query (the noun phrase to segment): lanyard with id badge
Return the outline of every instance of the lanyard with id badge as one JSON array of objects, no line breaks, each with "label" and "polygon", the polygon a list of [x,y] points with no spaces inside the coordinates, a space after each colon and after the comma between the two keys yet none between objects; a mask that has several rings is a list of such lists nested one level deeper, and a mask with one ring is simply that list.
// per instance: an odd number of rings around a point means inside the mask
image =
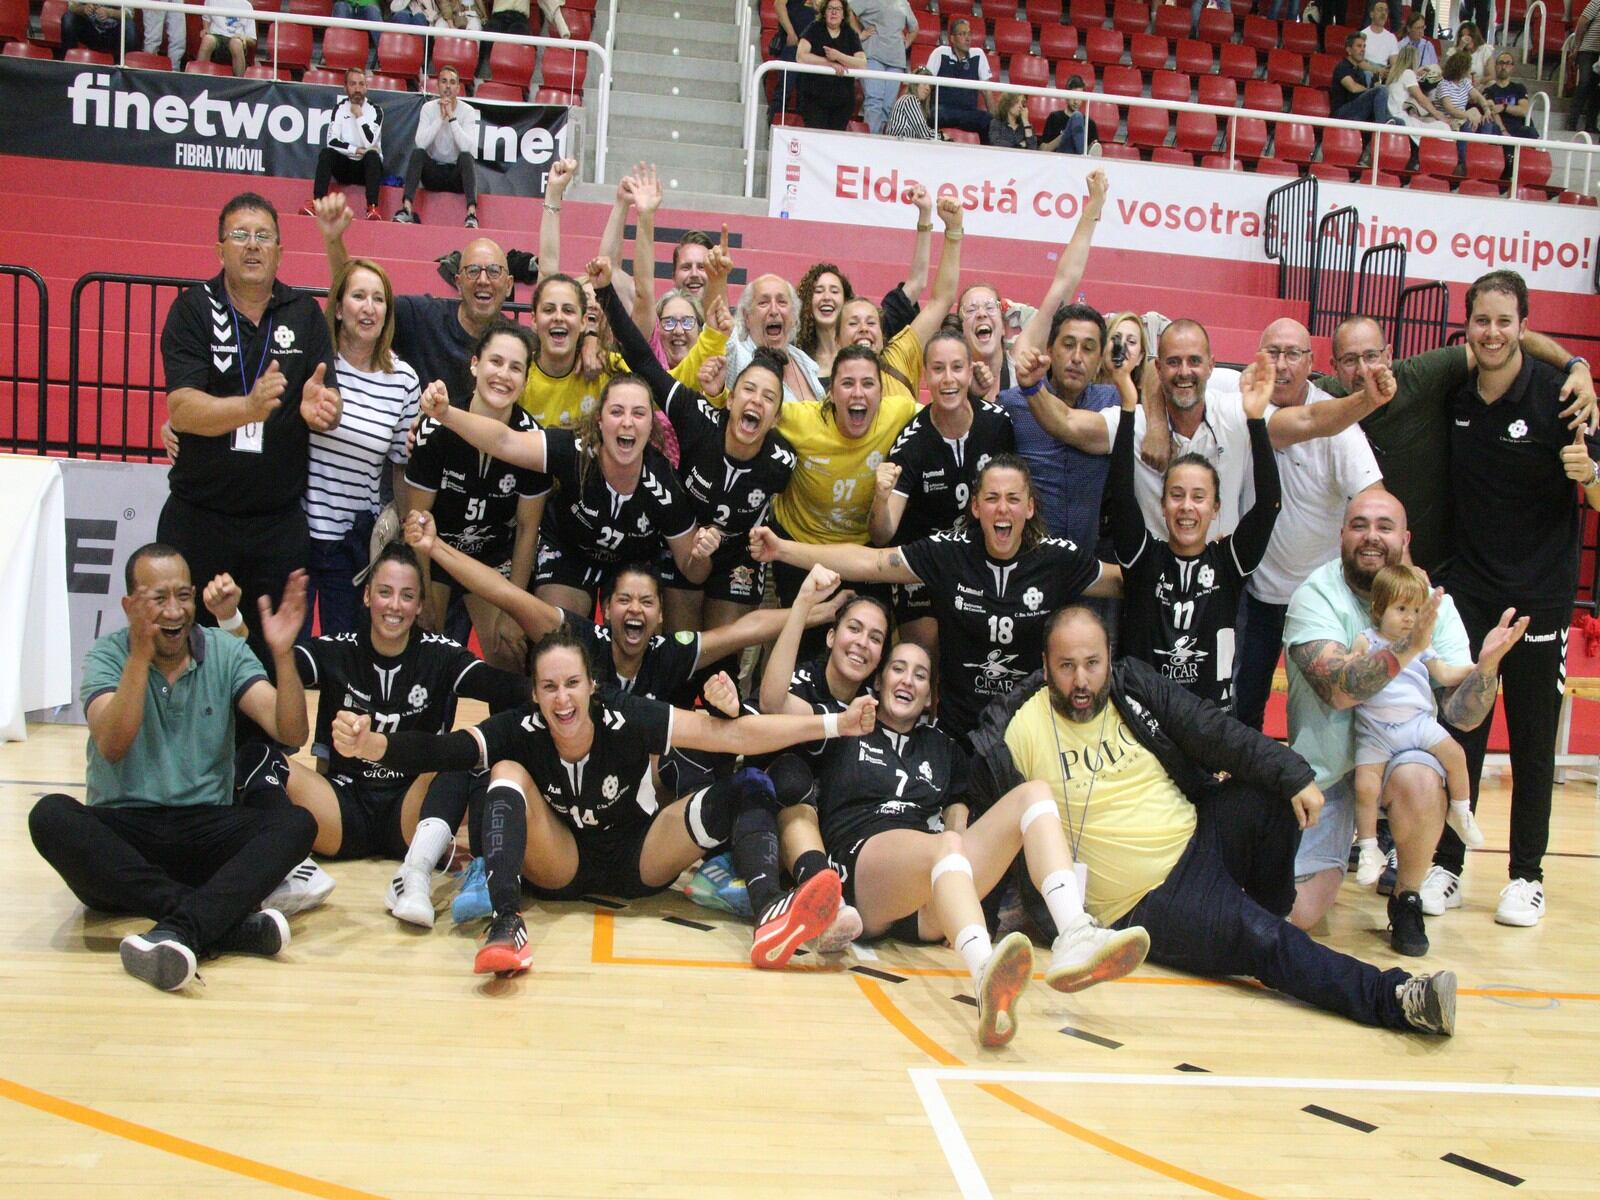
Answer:
[{"label": "lanyard with id badge", "polygon": [[[1069,845],[1081,905],[1087,896],[1088,868],[1079,858],[1079,848],[1087,820],[1088,808],[1098,776],[1099,767],[1091,767],[1089,784],[1076,823],[1073,819],[1071,796],[1057,724],[1058,715],[1051,705],[1048,714],[1057,752],[1057,768],[1061,775],[1063,810],[1067,826]],[[1112,701],[1109,696],[1102,711],[1099,736],[1103,748]]]},{"label": "lanyard with id badge", "polygon": [[[246,375],[246,361],[238,314],[230,299],[229,308],[238,356],[240,373],[246,396],[250,395],[266,366],[271,344],[273,325],[272,318],[268,315],[264,329],[262,352],[253,376]],[[251,421],[233,431],[231,449],[242,452],[261,454],[264,450],[264,421]]]}]

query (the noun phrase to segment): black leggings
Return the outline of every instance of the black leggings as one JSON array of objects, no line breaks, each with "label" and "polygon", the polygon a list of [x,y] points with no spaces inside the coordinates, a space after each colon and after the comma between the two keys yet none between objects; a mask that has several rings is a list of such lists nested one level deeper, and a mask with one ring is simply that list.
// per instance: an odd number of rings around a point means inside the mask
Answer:
[{"label": "black leggings", "polygon": [[363,183],[367,202],[368,207],[377,207],[382,173],[382,159],[376,151],[369,151],[357,161],[331,148],[325,148],[319,153],[314,180],[314,197],[320,199],[328,193],[332,179],[344,184]]},{"label": "black leggings", "polygon": [[67,795],[50,793],[29,812],[29,829],[35,847],[86,907],[106,913],[138,913],[173,931],[183,943],[201,955],[250,913],[310,853],[317,827],[310,813],[290,806],[266,811],[235,806],[137,807],[88,806]]}]

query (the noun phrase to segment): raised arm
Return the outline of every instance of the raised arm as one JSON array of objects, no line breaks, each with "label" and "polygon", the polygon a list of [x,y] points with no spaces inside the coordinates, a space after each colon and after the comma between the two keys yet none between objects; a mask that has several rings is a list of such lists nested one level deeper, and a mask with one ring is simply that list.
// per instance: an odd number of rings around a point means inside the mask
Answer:
[{"label": "raised arm", "polygon": [[[731,623],[700,633],[700,658],[703,663],[711,663],[748,647],[770,643],[779,637],[788,624],[793,609],[764,608],[750,611]],[[801,614],[802,628],[812,628],[830,623],[843,601],[853,593],[836,591],[828,600],[810,605]]]},{"label": "raised arm", "polygon": [[964,236],[963,223],[963,209],[959,201],[950,196],[938,200],[937,209],[944,228],[943,249],[932,293],[910,325],[920,345],[925,345],[941,326],[957,297],[961,265],[961,242]]},{"label": "raised arm", "polygon": [[1121,403],[1121,417],[1112,447],[1103,504],[1111,504],[1110,530],[1115,556],[1125,570],[1134,567],[1152,541],[1136,499],[1135,484],[1135,420],[1138,398],[1128,377],[1132,364],[1125,362],[1117,374]]},{"label": "raised arm", "polygon": [[886,461],[879,465],[875,473],[874,493],[868,521],[868,534],[870,543],[875,546],[881,546],[891,541],[898,529],[908,502],[908,496],[895,489],[903,469],[898,462]]},{"label": "raised arm", "polygon": [[539,429],[520,431],[511,429],[506,423],[452,406],[443,382],[435,380],[424,390],[419,405],[421,415],[452,431],[478,450],[504,462],[538,471],[545,470],[546,456],[545,433]]},{"label": "raised arm", "polygon": [[784,623],[769,653],[758,695],[759,706],[764,713],[810,713],[811,707],[789,690],[796,666],[802,635],[808,625],[811,612],[820,605],[822,597],[838,590],[840,581],[838,574],[822,567],[814,567],[801,585],[794,604],[785,614]]},{"label": "raised arm", "polygon": [[769,753],[798,744],[839,736],[860,736],[872,731],[875,723],[876,699],[864,695],[856,698],[844,713],[821,715],[762,714],[745,716],[729,721],[705,711],[675,709],[673,713],[672,739],[674,746],[686,749],[729,754],[756,754]]},{"label": "raised arm", "polygon": [[90,734],[96,749],[107,762],[117,763],[126,755],[141,729],[145,698],[159,630],[160,604],[148,589],[141,589],[134,594],[123,598],[122,603],[128,626],[129,652],[123,664],[115,691],[102,693],[91,700],[85,712]]},{"label": "raised arm", "polygon": [[934,200],[923,184],[918,183],[911,187],[904,197],[905,202],[917,207],[918,217],[913,252],[902,289],[908,300],[916,303],[927,284],[931,255],[932,216]]},{"label": "raised arm", "polygon": [[750,551],[757,562],[780,561],[802,570],[821,565],[849,580],[908,584],[922,582],[909,567],[898,548],[877,549],[851,544],[818,545],[782,540],[766,526],[757,526],[750,532]]},{"label": "raised arm", "polygon": [[1396,384],[1393,372],[1387,368],[1380,368],[1369,375],[1365,388],[1346,397],[1329,399],[1320,403],[1298,405],[1277,409],[1272,416],[1269,427],[1273,448],[1281,449],[1316,438],[1334,436],[1389,402],[1395,396]]},{"label": "raised arm", "polygon": [[1481,644],[1477,664],[1446,696],[1440,710],[1441,717],[1456,729],[1471,730],[1480,725],[1492,712],[1498,685],[1499,666],[1504,656],[1525,634],[1530,618],[1526,616],[1517,619],[1514,609],[1507,608],[1496,626],[1486,634]]},{"label": "raised arm", "polygon": [[1019,334],[1013,350],[1014,356],[1024,347],[1045,350],[1050,325],[1056,309],[1076,292],[1086,268],[1095,228],[1101,217],[1109,185],[1104,172],[1097,168],[1088,175],[1088,195],[1073,234],[1061,253],[1053,279],[1033,316]]},{"label": "raised arm", "polygon": [[295,570],[287,579],[278,608],[274,609],[266,595],[258,598],[260,631],[272,655],[277,686],[263,680],[251,685],[238,699],[239,710],[257,724],[273,739],[286,745],[300,747],[310,736],[304,690],[294,653],[295,642],[304,624],[308,576],[304,570]]},{"label": "raised arm", "polygon": [[415,510],[406,518],[404,529],[405,539],[425,562],[436,562],[465,589],[510,615],[533,642],[537,641],[564,623],[565,615],[560,609],[515,585],[498,571],[464,554],[437,537],[435,522],[430,512]]},{"label": "raised arm", "polygon": [[568,158],[553,161],[547,176],[544,200],[542,204],[539,238],[538,272],[541,279],[560,271],[561,209],[564,193],[575,177],[577,166],[576,160]]},{"label": "raised arm", "polygon": [[671,421],[675,419],[670,407],[675,390],[683,387],[661,364],[651,349],[645,335],[625,308],[612,283],[612,267],[609,259],[598,257],[587,263],[587,274],[609,323],[618,348],[629,370],[641,376],[650,388],[656,403]]},{"label": "raised arm", "polygon": [[355,214],[350,208],[342,191],[336,189],[313,202],[314,215],[324,243],[325,252],[329,263],[331,280],[344,266],[349,258],[343,239],[344,232],[354,220]]},{"label": "raised arm", "polygon": [[1586,362],[1573,356],[1566,348],[1551,337],[1526,329],[1520,341],[1524,352],[1567,373],[1567,378],[1560,394],[1562,400],[1569,402],[1561,415],[1569,419],[1569,425],[1575,427],[1583,423],[1594,429],[1596,422],[1596,396],[1591,368]]},{"label": "raised arm", "polygon": [[1267,550],[1281,507],[1281,481],[1264,414],[1271,401],[1274,374],[1271,361],[1262,350],[1253,365],[1248,367],[1241,378],[1241,392],[1251,446],[1253,478],[1255,499],[1252,506],[1241,518],[1233,535],[1231,545],[1235,562],[1242,574],[1251,574],[1259,565]]},{"label": "raised arm", "polygon": [[646,339],[654,332],[656,321],[656,298],[655,275],[656,255],[654,222],[664,194],[654,164],[640,164],[634,173],[633,198],[635,217],[635,234],[633,254],[633,294],[632,309],[633,321]]}]

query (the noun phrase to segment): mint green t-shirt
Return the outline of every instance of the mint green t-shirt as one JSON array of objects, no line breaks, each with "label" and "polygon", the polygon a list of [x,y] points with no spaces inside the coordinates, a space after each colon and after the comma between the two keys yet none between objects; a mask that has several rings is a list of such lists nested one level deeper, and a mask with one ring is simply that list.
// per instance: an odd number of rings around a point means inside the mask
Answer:
[{"label": "mint green t-shirt", "polygon": [[[168,807],[232,804],[234,775],[234,726],[237,701],[251,685],[267,678],[260,662],[244,640],[211,628],[195,627],[190,631],[190,663],[172,684],[153,666],[149,672],[142,724],[126,754],[116,763],[109,762],[99,752],[92,737],[87,741],[87,803],[92,806],[154,805]],[[99,637],[86,656],[79,697],[85,712],[94,698],[117,689],[130,652],[127,629]]]},{"label": "mint green t-shirt", "polygon": [[[1353,771],[1355,763],[1354,709],[1338,710],[1322,702],[1289,655],[1287,659],[1288,690],[1288,725],[1291,747],[1313,767],[1318,788],[1327,788]],[[1369,609],[1344,580],[1342,559],[1337,558],[1316,569],[1293,593],[1286,617],[1283,640],[1286,647],[1327,639],[1349,648],[1363,631],[1373,624]],[[1430,646],[1446,665],[1467,666],[1473,662],[1465,629],[1450,597],[1446,594],[1441,603]]]}]

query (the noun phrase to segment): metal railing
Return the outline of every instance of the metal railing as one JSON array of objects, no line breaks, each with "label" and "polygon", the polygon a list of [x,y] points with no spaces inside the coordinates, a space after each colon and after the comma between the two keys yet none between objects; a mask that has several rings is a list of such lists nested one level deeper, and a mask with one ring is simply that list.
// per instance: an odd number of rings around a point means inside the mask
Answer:
[{"label": "metal railing", "polygon": [[1537,63],[1538,76],[1542,79],[1544,62],[1544,43],[1547,24],[1547,10],[1543,0],[1532,0],[1524,16],[1522,30],[1522,62],[1525,66],[1529,61],[1530,42],[1529,38],[1530,24],[1536,11],[1539,17],[1539,41]]},{"label": "metal railing", "polygon": [[[10,391],[9,424],[0,425],[0,446],[15,452],[29,450],[42,454],[46,451],[48,399],[48,340],[49,322],[48,289],[42,277],[31,268],[0,263],[0,352],[0,386]],[[32,324],[36,327],[33,370],[24,365],[24,350],[34,339],[24,335],[29,323],[23,298],[30,289],[34,295]],[[32,437],[26,435],[26,418],[31,415],[37,423]],[[34,392],[30,404],[24,397],[29,388]]]},{"label": "metal railing", "polygon": [[1449,287],[1443,282],[1438,280],[1405,287],[1400,294],[1394,327],[1389,337],[1396,358],[1404,358],[1445,345],[1448,335]]},{"label": "metal railing", "polygon": [[1392,344],[1399,320],[1401,300],[1405,287],[1408,252],[1404,242],[1394,241],[1369,247],[1363,252],[1355,276],[1355,298],[1351,313],[1360,313],[1374,317],[1384,326]]},{"label": "metal railing", "polygon": [[[938,77],[937,87],[1081,101],[1085,105],[1159,109],[1171,113],[1199,113],[1219,117],[1221,152],[1226,152],[1230,169],[1236,159],[1237,128],[1240,120],[1258,120],[1268,125],[1295,124],[1318,129],[1351,129],[1374,135],[1371,164],[1357,182],[1378,186],[1383,138],[1433,138],[1457,143],[1476,142],[1511,148],[1512,170],[1507,196],[1516,198],[1523,151],[1532,149],[1587,156],[1600,155],[1600,146],[1498,135],[1404,127],[1290,113],[1098,93],[1065,91],[1057,88]],[[834,69],[773,59],[760,64],[752,72],[745,100],[745,197],[754,198],[758,147],[756,139],[766,76],[779,72],[835,77]],[[843,74],[858,80],[876,79],[902,83],[931,83],[930,78],[902,72],[852,68]]]},{"label": "metal railing", "polygon": [[1262,230],[1264,256],[1278,263],[1277,298],[1312,303],[1315,291],[1313,282],[1316,268],[1315,252],[1315,226],[1318,208],[1318,180],[1308,174],[1273,189],[1264,203]]},{"label": "metal railing", "polygon": [[1330,336],[1339,323],[1351,313],[1354,296],[1357,243],[1360,237],[1359,214],[1354,206],[1342,206],[1323,215],[1318,222],[1313,246],[1314,266],[1312,277],[1312,295],[1307,324],[1313,336]]},{"label": "metal railing", "polygon": [[[257,9],[247,18],[260,23],[310,26],[316,28],[349,28],[364,31],[370,36],[390,33],[423,39],[422,75],[427,76],[430,50],[435,39],[450,38],[485,43],[506,42],[538,48],[556,48],[581,51],[599,62],[598,97],[594,160],[595,182],[603,181],[607,148],[612,73],[610,48],[594,41],[518,35],[383,22],[319,17]],[[172,3],[162,0],[117,0],[123,8],[201,16],[214,15],[214,11],[198,4]],[[278,39],[269,37],[265,56],[258,48],[258,61],[268,56],[274,75],[280,69]],[[124,65],[129,43],[124,39],[118,51],[118,65]],[[612,28],[615,24],[615,0],[610,0],[609,19]],[[473,101],[493,106],[496,101]]]}]

